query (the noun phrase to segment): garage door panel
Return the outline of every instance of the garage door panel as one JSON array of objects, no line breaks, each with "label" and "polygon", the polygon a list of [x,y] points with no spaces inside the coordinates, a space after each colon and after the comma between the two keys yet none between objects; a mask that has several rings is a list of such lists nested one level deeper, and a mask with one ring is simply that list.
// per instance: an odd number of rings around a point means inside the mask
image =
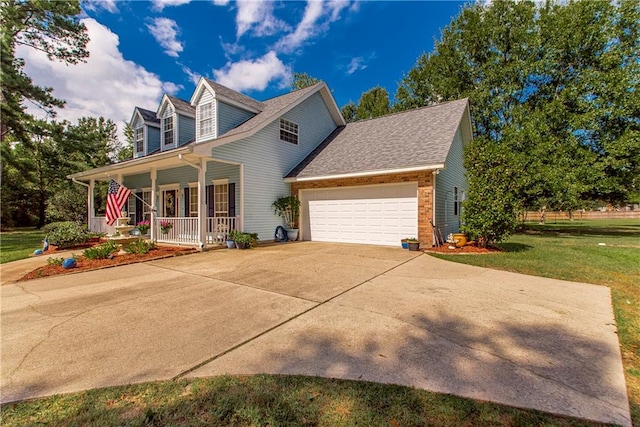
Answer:
[{"label": "garage door panel", "polygon": [[356,243],[386,245],[398,245],[401,238],[417,235],[417,184],[401,184],[397,185],[361,187],[302,191],[304,239],[309,240],[331,242]]}]

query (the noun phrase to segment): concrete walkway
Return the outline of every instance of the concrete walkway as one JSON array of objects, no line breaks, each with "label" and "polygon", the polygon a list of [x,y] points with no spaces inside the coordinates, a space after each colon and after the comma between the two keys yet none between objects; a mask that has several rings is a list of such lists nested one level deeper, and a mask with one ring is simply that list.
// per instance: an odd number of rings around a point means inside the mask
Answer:
[{"label": "concrete walkway", "polygon": [[456,264],[394,248],[332,244],[302,243],[273,246],[249,251],[225,250],[2,286],[2,401],[136,382],[211,375],[265,373],[314,375],[399,384],[626,426],[630,425],[629,409],[609,290],[605,287],[528,276]]},{"label": "concrete walkway", "polygon": [[72,251],[66,251],[46,252],[42,255],[36,256],[31,256],[28,258],[7,263],[0,264],[0,285],[3,285],[15,282],[28,273],[40,267],[47,265],[47,260],[50,258],[67,258],[71,257],[75,254],[82,254],[83,249]]}]

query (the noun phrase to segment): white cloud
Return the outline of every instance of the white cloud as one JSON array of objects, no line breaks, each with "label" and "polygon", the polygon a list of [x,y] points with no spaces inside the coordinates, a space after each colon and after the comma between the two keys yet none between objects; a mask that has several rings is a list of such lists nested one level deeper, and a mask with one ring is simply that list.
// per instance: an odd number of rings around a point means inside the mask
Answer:
[{"label": "white cloud", "polygon": [[116,4],[116,0],[86,0],[82,2],[82,7],[87,10],[96,11],[100,9],[104,9],[111,13],[116,13],[119,11]]},{"label": "white cloud", "polygon": [[[155,110],[164,90],[175,89],[180,87],[170,82],[162,82],[159,77],[133,62],[125,59],[119,49],[119,38],[106,27],[91,18],[81,20],[86,25],[90,39],[87,48],[91,52],[87,62],[69,66],[56,61],[50,61],[44,53],[22,46],[17,49],[17,56],[25,58],[26,64],[25,70],[37,85],[50,87],[54,89],[53,95],[66,101],[66,108],[58,110],[58,118],[76,122],[78,118],[88,116],[101,116],[113,120],[122,131],[122,120],[129,120],[135,106]],[[123,136],[121,131],[119,135],[122,141]],[[31,110],[35,115],[39,111]]]},{"label": "white cloud", "polygon": [[312,0],[308,0],[306,8],[302,19],[294,31],[281,39],[276,45],[276,49],[288,53],[292,52],[302,45],[307,40],[327,30],[330,23],[338,19],[342,10],[350,5],[349,1],[335,0],[327,2]]},{"label": "white cloud", "polygon": [[172,82],[164,82],[162,86],[164,92],[165,92],[172,95],[178,92],[183,89],[184,89],[184,85],[179,85]]},{"label": "white cloud", "polygon": [[229,0],[213,0],[214,5],[219,6],[225,6],[229,4]]},{"label": "white cloud", "polygon": [[236,22],[237,30],[236,34],[238,38],[250,30],[256,36],[267,36],[275,34],[280,31],[286,31],[290,28],[285,22],[276,18],[273,14],[274,2],[270,1],[238,0],[236,4],[237,8]]},{"label": "white cloud", "polygon": [[152,9],[155,11],[161,12],[165,7],[170,6],[178,6],[190,3],[191,0],[152,0]]},{"label": "white cloud", "polygon": [[188,67],[183,65],[182,68],[183,72],[187,75],[190,81],[195,85],[197,85],[202,75],[198,73],[193,71]]},{"label": "white cloud", "polygon": [[373,59],[375,59],[376,55],[375,52],[366,57],[360,56],[352,58],[348,65],[346,67],[346,72],[349,76],[358,71],[366,69],[368,67],[368,63]]},{"label": "white cloud", "polygon": [[221,69],[213,71],[214,77],[217,82],[228,87],[238,91],[246,91],[255,90],[262,91],[273,81],[279,81],[281,86],[285,86],[291,83],[291,69],[288,67],[279,59],[274,51],[271,51],[256,60],[243,60],[235,63],[229,62]]},{"label": "white cloud", "polygon": [[146,25],[150,32],[156,40],[165,50],[168,55],[174,57],[178,57],[179,53],[183,51],[183,46],[181,42],[177,40],[178,32],[178,27],[175,21],[170,19],[161,17],[162,18],[155,18],[152,23]]}]

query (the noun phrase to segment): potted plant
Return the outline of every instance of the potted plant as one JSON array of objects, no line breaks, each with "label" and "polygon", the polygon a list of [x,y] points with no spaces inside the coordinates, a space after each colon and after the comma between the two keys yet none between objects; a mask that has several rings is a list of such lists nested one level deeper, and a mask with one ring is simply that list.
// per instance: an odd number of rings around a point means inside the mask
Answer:
[{"label": "potted plant", "polygon": [[283,218],[285,223],[288,228],[286,229],[288,238],[293,241],[297,240],[298,234],[298,229],[296,226],[300,211],[300,200],[295,196],[284,196],[277,199],[272,205],[275,213]]},{"label": "potted plant", "polygon": [[409,238],[407,239],[408,249],[411,251],[418,251],[420,246],[420,243],[418,239],[414,238]]},{"label": "potted plant", "polygon": [[253,239],[251,235],[247,233],[240,233],[240,234],[235,240],[236,246],[240,249],[248,249],[252,247],[252,245]]},{"label": "potted plant", "polygon": [[408,249],[408,244],[407,242],[408,238],[403,238],[405,239],[401,239],[401,245],[403,249]]},{"label": "potted plant", "polygon": [[142,221],[141,221],[136,224],[137,229],[139,230],[142,235],[146,235],[149,231],[150,227],[150,221],[146,220]]},{"label": "potted plant", "polygon": [[169,232],[173,227],[173,223],[169,221],[160,221],[160,228],[162,233],[164,234],[168,234]]},{"label": "potted plant", "polygon": [[228,234],[226,242],[227,246],[227,248],[232,249],[237,246],[236,245],[235,241],[236,242],[241,233],[237,230],[233,230]]}]

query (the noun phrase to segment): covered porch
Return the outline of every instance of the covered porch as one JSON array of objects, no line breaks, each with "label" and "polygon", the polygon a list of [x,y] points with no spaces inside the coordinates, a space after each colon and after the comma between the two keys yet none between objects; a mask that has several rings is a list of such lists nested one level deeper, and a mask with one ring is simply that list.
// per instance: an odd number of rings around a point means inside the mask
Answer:
[{"label": "covered porch", "polygon": [[87,213],[89,230],[114,235],[117,231],[115,227],[107,225],[105,216],[96,212],[95,203],[96,183],[114,180],[129,189],[132,193],[122,210],[124,216],[128,217],[130,225],[136,225],[143,221],[149,225],[148,238],[159,243],[195,246],[202,249],[223,244],[230,231],[243,231],[243,165],[195,154],[187,147],[120,163],[68,176],[74,182],[87,188]]}]

